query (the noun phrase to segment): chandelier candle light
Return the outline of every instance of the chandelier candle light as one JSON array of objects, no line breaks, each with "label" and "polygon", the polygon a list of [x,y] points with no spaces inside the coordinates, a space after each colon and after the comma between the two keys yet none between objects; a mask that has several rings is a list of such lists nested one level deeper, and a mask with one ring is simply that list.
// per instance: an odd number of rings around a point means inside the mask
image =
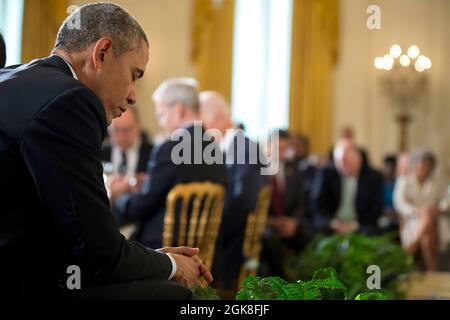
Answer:
[{"label": "chandelier candle light", "polygon": [[420,54],[421,52],[419,48],[415,45],[413,45],[407,50],[406,54],[401,54],[403,53],[402,48],[398,45],[393,45],[388,53],[382,57],[377,57],[374,62],[375,68],[382,70],[391,71],[395,66],[397,61],[400,66],[405,67],[409,67],[410,65],[414,65],[415,70],[420,73],[432,67],[432,63],[430,58]]},{"label": "chandelier candle light", "polygon": [[395,44],[390,48],[389,53],[374,59],[374,64],[375,68],[383,72],[382,83],[385,93],[391,98],[396,114],[396,120],[399,125],[400,130],[399,151],[402,152],[407,151],[408,147],[407,139],[408,127],[412,119],[412,110],[426,91],[427,83],[427,79],[424,73],[432,67],[432,62],[430,58],[422,54],[418,46],[414,45],[410,46],[405,53],[399,44]]}]

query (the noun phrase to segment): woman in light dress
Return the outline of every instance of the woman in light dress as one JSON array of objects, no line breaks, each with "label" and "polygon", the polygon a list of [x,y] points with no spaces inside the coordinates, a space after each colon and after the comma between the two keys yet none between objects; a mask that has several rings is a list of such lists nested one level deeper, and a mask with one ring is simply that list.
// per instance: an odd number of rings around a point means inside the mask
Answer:
[{"label": "woman in light dress", "polygon": [[421,255],[426,270],[432,271],[437,270],[438,262],[438,249],[446,250],[450,239],[449,238],[450,233],[446,211],[448,211],[448,197],[446,197],[446,188],[441,184],[437,180],[433,173],[436,166],[436,160],[433,154],[426,150],[420,150],[412,158],[412,171],[406,175],[400,177],[397,182],[394,193],[394,205],[401,218],[401,222],[400,235],[403,247],[407,252],[413,256]]}]

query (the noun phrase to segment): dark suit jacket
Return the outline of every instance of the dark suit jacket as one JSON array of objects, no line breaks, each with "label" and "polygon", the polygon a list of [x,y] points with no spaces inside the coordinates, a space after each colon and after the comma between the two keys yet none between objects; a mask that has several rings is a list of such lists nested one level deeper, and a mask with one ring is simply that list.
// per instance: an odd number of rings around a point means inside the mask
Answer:
[{"label": "dark suit jacket", "polygon": [[58,283],[66,284],[64,279],[68,266],[77,264],[81,268],[83,286],[115,282],[127,282],[139,279],[167,279],[172,271],[170,259],[166,255],[148,250],[139,244],[125,240],[119,231],[110,209],[102,174],[101,145],[106,133],[106,115],[101,102],[93,92],[73,77],[67,64],[59,57],[53,56],[26,65],[0,70],[0,289],[10,296],[48,296],[54,293]]},{"label": "dark suit jacket", "polygon": [[[301,173],[295,165],[285,164],[285,172],[284,179],[285,177],[284,195],[283,193],[284,201],[284,211],[287,216],[296,218],[300,219],[302,214],[301,189]],[[275,216],[275,212],[274,201],[272,201],[270,208],[270,216]]]},{"label": "dark suit jacket", "polygon": [[[312,236],[311,224],[309,216],[310,208],[309,196],[311,187],[311,182],[315,174],[315,168],[309,165],[306,160],[285,163],[285,184],[283,197],[284,199],[284,214],[288,217],[295,219],[298,222],[296,234],[290,238],[283,239],[283,242],[292,249],[299,251]],[[266,228],[263,238],[270,238],[272,237],[279,238],[278,234],[270,228]],[[276,217],[275,202],[275,193],[273,193],[269,214],[270,217]]]},{"label": "dark suit jacket", "polygon": [[[242,248],[244,236],[248,215],[252,211],[254,211],[259,193],[262,187],[269,183],[268,177],[261,175],[261,170],[264,166],[259,153],[259,147],[254,142],[243,136],[239,137],[235,135],[234,142],[234,152],[229,152],[228,161],[232,160],[230,164],[227,164],[228,178],[228,186],[225,199],[224,209],[221,228],[216,251],[213,276],[220,281],[222,286],[229,284],[237,278],[241,266],[244,261],[243,256]],[[252,155],[257,163],[251,163],[250,151],[258,150],[256,155]],[[239,145],[238,141],[244,141],[245,147]],[[238,162],[239,159],[245,159],[245,163],[242,161]],[[237,135],[243,135],[238,132]]]},{"label": "dark suit jacket", "polygon": [[[151,144],[144,139],[142,139],[142,142],[139,151],[139,157],[138,162],[136,168],[136,173],[144,173],[147,171],[147,167],[153,147]],[[103,146],[102,151],[102,160],[105,162],[110,162],[112,157],[112,154],[113,146],[109,144]]]},{"label": "dark suit jacket", "polygon": [[[366,164],[364,164],[359,175],[357,185],[357,192],[355,202],[355,206],[360,226],[360,232],[367,234],[374,234],[378,232],[377,222],[383,211],[383,177],[380,173],[372,169]],[[311,194],[314,225],[316,231],[329,231],[329,223],[336,214],[340,206],[342,185],[340,176],[336,169],[332,164],[318,172],[315,179]]]},{"label": "dark suit jacket", "polygon": [[[139,193],[135,195],[131,194],[124,195],[117,200],[114,207],[114,211],[118,219],[120,224],[126,224],[132,222],[137,222],[137,229],[132,238],[152,248],[159,248],[162,244],[162,238],[166,201],[167,195],[177,184],[209,181],[226,185],[227,181],[227,174],[225,164],[213,164],[209,165],[203,162],[200,164],[195,164],[194,159],[197,150],[194,132],[196,130],[193,124],[184,131],[186,135],[192,137],[189,141],[186,136],[187,146],[191,150],[191,154],[187,156],[191,164],[183,163],[179,164],[175,164],[172,158],[172,152],[176,147],[180,145],[178,141],[169,140],[154,148],[148,168],[149,179]],[[202,141],[198,146],[199,151],[203,152],[212,142]],[[196,128],[200,133],[200,139],[206,131],[200,126]]]}]

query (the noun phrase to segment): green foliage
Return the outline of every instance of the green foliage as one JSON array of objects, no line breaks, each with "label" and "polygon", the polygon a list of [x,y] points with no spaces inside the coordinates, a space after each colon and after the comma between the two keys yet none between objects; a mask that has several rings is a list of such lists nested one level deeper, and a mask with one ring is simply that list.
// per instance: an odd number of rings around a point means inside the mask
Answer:
[{"label": "green foliage", "polygon": [[236,300],[312,300],[335,299],[346,299],[346,290],[345,286],[337,277],[336,271],[330,267],[326,269],[321,269],[314,273],[313,278],[308,282],[301,281],[289,283],[282,279],[277,277],[262,278],[250,276],[245,280],[236,297]]},{"label": "green foliage", "polygon": [[203,288],[199,286],[197,286],[191,289],[191,290],[193,294],[193,300],[220,300],[217,290],[209,286]]},{"label": "green foliage", "polygon": [[381,287],[383,291],[388,299],[404,299],[405,293],[401,291],[400,285],[400,281],[405,279],[412,268],[412,260],[403,250],[399,245],[394,242],[391,235],[379,237],[368,237],[357,234],[349,234],[347,235],[336,235],[328,237],[319,236],[309,244],[302,254],[291,261],[286,271],[288,275],[289,280],[300,279],[305,280],[311,278],[316,270],[325,266],[334,268],[342,282],[348,290],[347,294],[349,299],[354,299],[358,293],[367,290],[366,282],[369,275],[366,272],[368,266],[373,265],[379,266],[381,270]]},{"label": "green foliage", "polygon": [[286,296],[282,288],[288,283],[282,279],[278,277],[261,278],[253,276],[249,276],[244,280],[243,284],[236,297],[236,300],[283,300]]},{"label": "green foliage", "polygon": [[356,296],[355,300],[386,300],[386,296],[382,293],[380,292],[372,292],[368,293],[361,293]]}]

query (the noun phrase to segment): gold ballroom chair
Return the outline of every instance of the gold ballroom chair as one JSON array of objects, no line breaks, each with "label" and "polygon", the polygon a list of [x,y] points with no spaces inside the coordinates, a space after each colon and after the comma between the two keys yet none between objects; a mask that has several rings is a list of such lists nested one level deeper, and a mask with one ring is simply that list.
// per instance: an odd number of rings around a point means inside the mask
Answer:
[{"label": "gold ballroom chair", "polygon": [[163,235],[163,247],[181,246],[196,247],[200,248],[200,256],[207,268],[211,270],[219,228],[221,223],[224,200],[225,189],[222,185],[210,182],[199,182],[197,183],[181,184],[174,187],[169,194],[167,198]]},{"label": "gold ballroom chair", "polygon": [[268,215],[272,192],[272,187],[269,185],[265,185],[260,191],[257,202],[256,207],[254,212],[250,212],[248,217],[243,244],[243,253],[245,261],[241,268],[238,280],[238,287],[242,284],[246,277],[250,275],[256,276],[258,271],[261,249],[262,246],[261,239],[262,234],[267,222]]}]

